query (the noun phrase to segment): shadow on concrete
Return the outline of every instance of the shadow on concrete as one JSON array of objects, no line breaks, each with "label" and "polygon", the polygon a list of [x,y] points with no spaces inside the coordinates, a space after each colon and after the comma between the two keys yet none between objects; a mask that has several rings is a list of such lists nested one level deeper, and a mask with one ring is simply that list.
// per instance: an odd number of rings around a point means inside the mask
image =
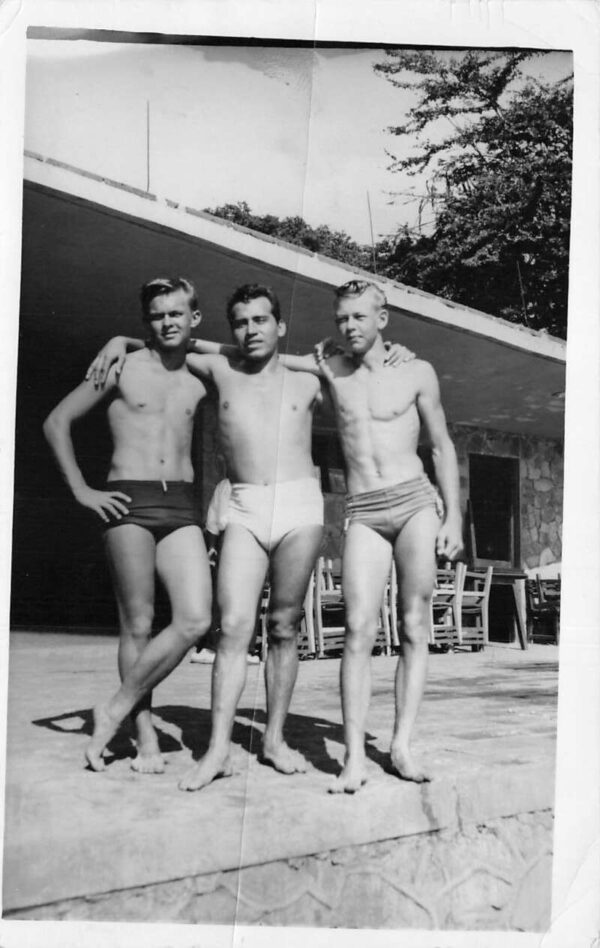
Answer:
[{"label": "shadow on concrete", "polygon": [[[195,761],[207,751],[210,734],[211,720],[210,711],[182,705],[163,705],[152,708],[161,753],[175,752],[187,748]],[[339,760],[330,756],[327,749],[326,739],[344,746],[343,726],[328,719],[290,713],[286,718],[285,735],[289,746],[301,752],[315,769],[334,776],[341,770]],[[266,718],[265,710],[250,707],[237,709],[231,742],[251,754],[259,755]],[[31,724],[61,733],[93,736],[93,712],[91,707],[33,720]],[[136,754],[131,725],[125,722],[107,746],[106,763],[132,757]],[[390,766],[390,757],[370,743],[376,736],[366,733],[366,753],[369,759],[386,771]],[[157,718],[178,729],[181,736],[179,741],[159,726]],[[240,721],[244,717],[248,723]]]},{"label": "shadow on concrete", "polygon": [[[330,756],[325,741],[329,740],[344,746],[344,734],[342,725],[323,718],[289,713],[286,719],[285,738],[290,747],[301,752],[314,768],[329,775],[337,775],[341,769],[339,760]],[[375,740],[375,735],[366,733],[366,753],[368,758],[384,769],[390,766],[389,754],[385,754],[368,742]],[[245,716],[262,725],[266,725],[266,713],[263,709],[241,708],[236,712],[239,717]]]},{"label": "shadow on concrete", "polygon": [[[49,717],[32,720],[33,725],[64,734],[80,734],[92,736],[93,730],[93,708],[85,708]],[[133,757],[137,754],[133,740],[133,731],[131,725],[124,723],[107,746],[106,762],[110,763],[117,760]],[[170,734],[159,728],[156,728],[161,753],[168,753],[182,749],[182,744]]]}]

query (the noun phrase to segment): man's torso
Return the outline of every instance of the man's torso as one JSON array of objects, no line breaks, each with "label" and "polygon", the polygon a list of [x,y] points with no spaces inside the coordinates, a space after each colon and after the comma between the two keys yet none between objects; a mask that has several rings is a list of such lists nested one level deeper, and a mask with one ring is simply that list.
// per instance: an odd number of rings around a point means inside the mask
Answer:
[{"label": "man's torso", "polygon": [[330,385],[337,418],[339,432],[347,467],[349,493],[355,494],[374,490],[410,480],[423,472],[423,466],[417,454],[420,428],[420,421],[417,405],[420,367],[423,363],[416,360],[394,368],[383,366],[372,371],[361,365],[357,367],[347,357],[333,357],[330,366],[334,377]]},{"label": "man's torso", "polygon": [[312,375],[290,372],[279,365],[276,372],[264,371],[249,373],[245,371],[242,363],[221,359],[215,375],[219,396],[219,419],[221,439],[226,458],[230,481],[252,484],[268,484],[314,476],[314,467],[311,454],[311,437],[313,408],[320,390],[318,379]]},{"label": "man's torso", "polygon": [[186,367],[169,371],[145,349],[127,358],[117,389],[107,411],[114,446],[109,479],[192,481],[194,476],[191,458],[191,444],[195,412],[206,391],[204,385],[190,374]]}]

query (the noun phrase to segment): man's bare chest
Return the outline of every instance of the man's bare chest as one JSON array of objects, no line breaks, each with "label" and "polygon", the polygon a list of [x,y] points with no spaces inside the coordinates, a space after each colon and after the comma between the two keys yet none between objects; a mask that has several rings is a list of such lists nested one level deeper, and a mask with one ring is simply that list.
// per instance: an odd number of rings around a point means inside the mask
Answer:
[{"label": "man's bare chest", "polygon": [[390,421],[412,416],[416,409],[416,391],[411,379],[401,375],[401,370],[386,368],[376,374],[358,374],[337,378],[334,383],[334,394],[339,413],[347,420],[382,421]]},{"label": "man's bare chest", "polygon": [[205,393],[204,385],[186,373],[157,372],[150,370],[124,373],[120,386],[121,401],[124,409],[132,415],[162,417],[174,420],[192,419],[199,402]]},{"label": "man's bare chest", "polygon": [[230,376],[219,382],[219,414],[224,423],[243,425],[250,422],[253,428],[258,424],[265,428],[281,422],[291,423],[295,419],[305,418],[310,414],[314,397],[306,385],[297,384],[294,379],[287,377],[264,380],[256,376],[240,376]]}]

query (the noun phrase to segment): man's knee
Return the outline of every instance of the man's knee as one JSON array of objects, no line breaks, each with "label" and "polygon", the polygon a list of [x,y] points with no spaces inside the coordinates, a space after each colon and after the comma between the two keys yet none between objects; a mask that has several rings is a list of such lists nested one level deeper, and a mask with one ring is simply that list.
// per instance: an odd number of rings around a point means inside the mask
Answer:
[{"label": "man's knee", "polygon": [[346,619],[347,632],[346,632],[345,647],[352,651],[371,651],[375,641],[378,625],[378,615],[360,608],[347,610]]},{"label": "man's knee", "polygon": [[270,611],[268,619],[268,637],[270,643],[275,643],[295,640],[299,625],[301,614],[301,609],[296,606],[287,606],[285,607],[275,608]]},{"label": "man's knee", "polygon": [[431,619],[430,600],[430,596],[414,596],[402,607],[402,625],[403,635],[406,640],[411,643],[420,643],[428,640]]},{"label": "man's knee", "polygon": [[237,649],[246,649],[247,643],[251,640],[255,627],[255,616],[242,613],[237,610],[227,609],[222,610],[221,617],[219,643],[219,649],[235,651]]},{"label": "man's knee", "polygon": [[121,631],[123,635],[137,641],[141,640],[146,641],[151,637],[154,614],[153,608],[149,606],[144,606],[131,612],[121,620]]},{"label": "man's knee", "polygon": [[202,610],[189,611],[182,613],[174,614],[172,623],[179,635],[185,639],[190,645],[194,644],[209,631],[211,621],[210,614]]}]

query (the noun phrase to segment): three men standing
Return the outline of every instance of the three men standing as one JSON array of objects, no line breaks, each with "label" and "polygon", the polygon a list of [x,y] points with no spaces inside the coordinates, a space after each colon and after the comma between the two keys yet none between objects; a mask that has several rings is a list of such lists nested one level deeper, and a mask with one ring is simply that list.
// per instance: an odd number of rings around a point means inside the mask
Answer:
[{"label": "three men standing", "polygon": [[[263,742],[262,758],[287,774],[307,768],[303,757],[284,743],[283,728],[297,672],[296,637],[304,595],[322,537],[323,507],[311,457],[311,415],[322,394],[318,375],[332,394],[348,476],[350,522],[343,558],[343,585],[348,627],[341,674],[346,753],[344,768],[331,790],[354,792],[366,781],[364,735],[370,692],[370,659],[382,593],[393,555],[400,576],[403,640],[396,681],[396,716],[391,752],[393,766],[402,778],[420,781],[426,777],[411,756],[410,739],[425,683],[430,600],[435,574],[435,554],[452,559],[461,546],[457,464],[440,403],[437,380],[432,367],[418,359],[394,368],[385,365],[386,353],[381,333],[387,322],[384,296],[375,283],[352,281],[336,292],[335,319],[346,353],[329,358],[279,356],[278,343],[286,331],[272,290],[260,285],[243,286],[231,297],[227,312],[236,349],[195,342],[206,354],[188,354],[188,371],[215,384],[219,397],[219,424],[232,492],[218,581],[222,633],[213,670],[212,731],[208,752],[180,782],[181,789],[199,789],[217,776],[230,773],[229,745],[235,712],[246,678],[246,652],[267,567],[272,581],[266,678],[268,719]],[[438,496],[426,478],[416,451],[421,423],[428,433],[445,510],[441,522]],[[100,726],[92,741],[95,761],[107,731]]]}]

